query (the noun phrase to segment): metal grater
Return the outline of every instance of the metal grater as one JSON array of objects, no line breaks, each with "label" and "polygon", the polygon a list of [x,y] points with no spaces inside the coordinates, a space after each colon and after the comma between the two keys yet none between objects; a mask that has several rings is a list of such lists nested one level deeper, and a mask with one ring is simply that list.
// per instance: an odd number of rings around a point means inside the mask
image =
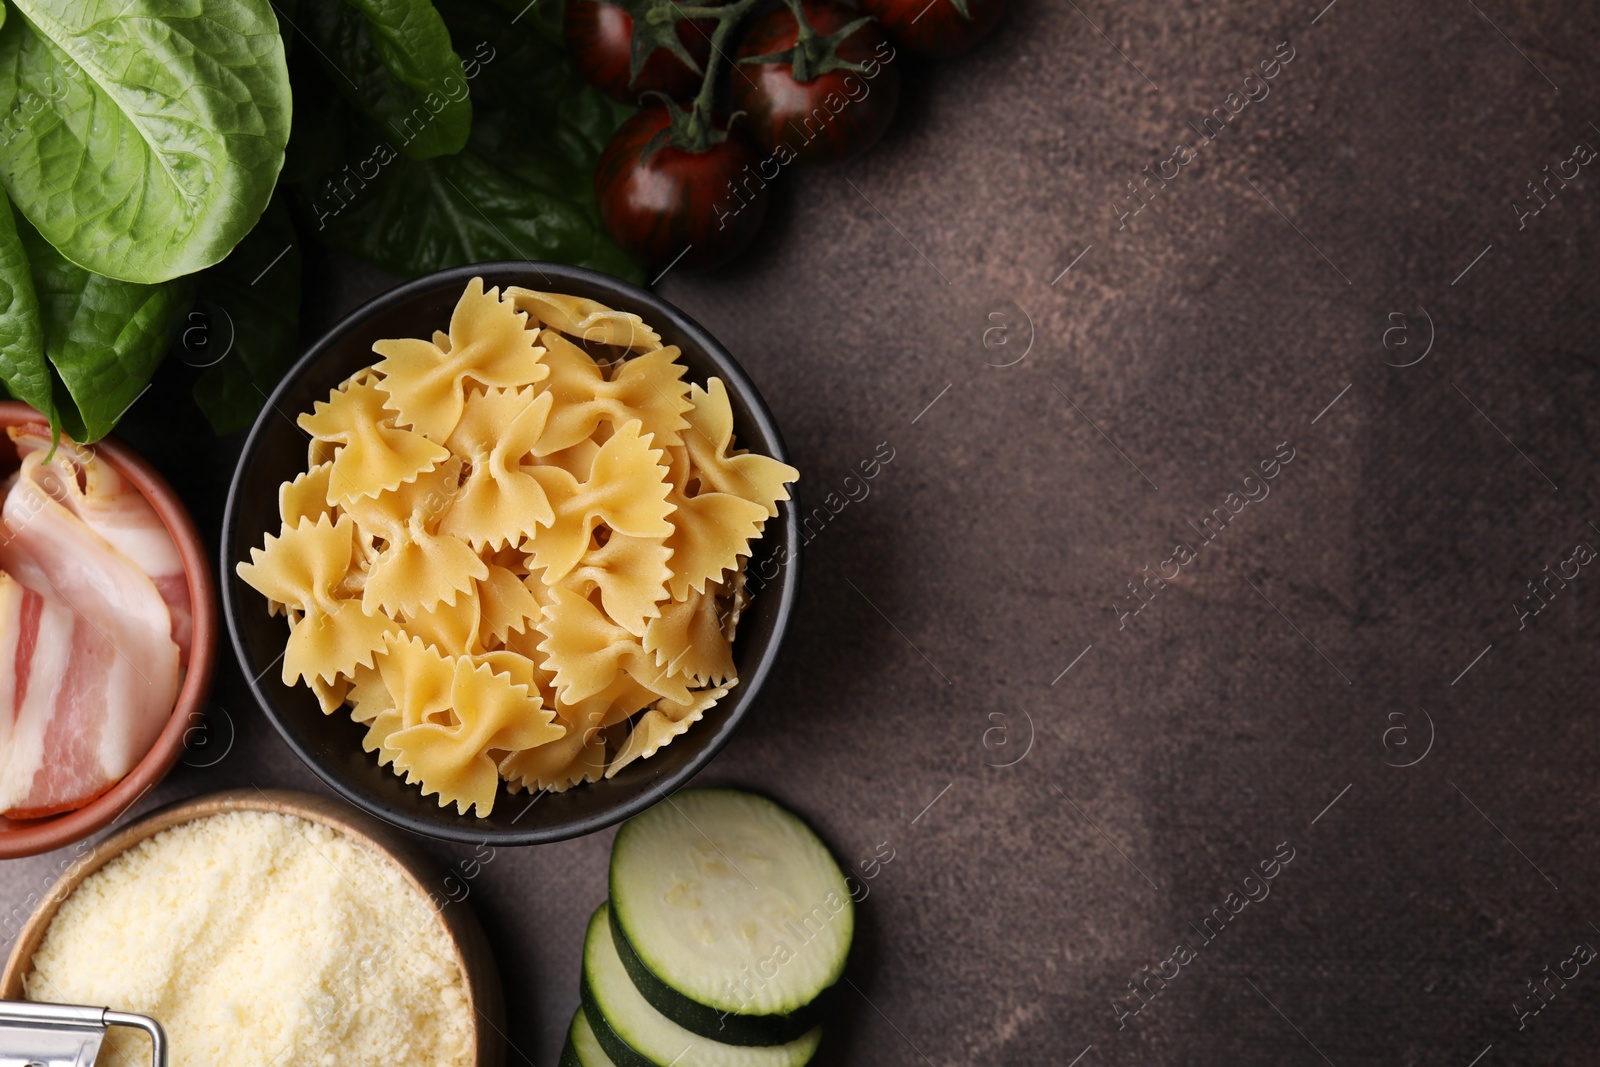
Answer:
[{"label": "metal grater", "polygon": [[147,1016],[94,1007],[26,1002],[0,1001],[0,1067],[93,1067],[109,1026],[120,1026],[141,1029],[149,1035],[153,1046],[152,1061],[155,1067],[167,1067],[166,1039],[163,1029],[156,1020]]}]

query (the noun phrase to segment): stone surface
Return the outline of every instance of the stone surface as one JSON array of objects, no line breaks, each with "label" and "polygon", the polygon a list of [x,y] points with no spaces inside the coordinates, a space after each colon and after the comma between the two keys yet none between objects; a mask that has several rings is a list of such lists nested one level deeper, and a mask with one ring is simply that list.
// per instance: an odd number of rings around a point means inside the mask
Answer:
[{"label": "stone surface", "polygon": [[[815,507],[885,442],[895,459],[806,546],[803,609],[759,710],[701,779],[764,788],[810,817],[849,865],[893,849],[861,909],[861,934],[827,1064],[1591,1064],[1600,1034],[1600,973],[1585,967],[1535,1016],[1524,984],[1599,938],[1597,571],[1589,566],[1518,628],[1527,582],[1600,541],[1595,400],[1597,182],[1591,165],[1520,229],[1511,202],[1583,142],[1599,148],[1594,7],[1531,1],[1392,6],[1344,2],[1197,4],[1018,1],[995,37],[969,58],[916,71],[903,118],[877,150],[840,171],[793,176],[758,251],[719,276],[666,275],[659,288],[724,340],[767,394]],[[603,895],[609,833],[495,856],[470,884],[470,900],[495,938],[513,1012],[511,1064],[552,1064],[575,1000],[582,921]],[[319,789],[251,705],[227,653],[216,700],[238,737],[215,767],[179,769],[147,804],[240,783]],[[136,407],[127,433],[186,485],[200,520],[215,527],[232,452],[197,452]],[[1191,129],[1285,41],[1293,59],[1211,144]],[[309,328],[325,324],[387,283],[369,270],[328,264]],[[1183,140],[1197,156],[1121,228],[1128,183],[1161,166]],[[22,908],[59,858],[0,866],[0,906]],[[1182,541],[1196,553],[1164,587],[1127,599]],[[1242,908],[1208,944],[1198,925],[1245,891],[1267,896]],[[1128,985],[1163,967],[1179,973],[1139,1011]],[[1208,543],[1192,526],[1218,507],[1229,521]],[[1293,451],[1272,481],[1246,481],[1262,461]],[[1265,887],[1246,876],[1293,850]],[[1196,945],[1187,964],[1163,964],[1183,938]],[[431,846],[448,863],[473,850]]]}]

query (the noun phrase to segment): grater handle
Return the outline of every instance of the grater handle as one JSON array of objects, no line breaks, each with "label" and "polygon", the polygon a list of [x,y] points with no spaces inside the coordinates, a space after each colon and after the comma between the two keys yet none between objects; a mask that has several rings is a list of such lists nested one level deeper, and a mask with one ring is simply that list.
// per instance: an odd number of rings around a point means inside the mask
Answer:
[{"label": "grater handle", "polygon": [[168,1060],[165,1033],[162,1027],[154,1018],[137,1014],[115,1011],[107,1009],[103,1015],[103,1024],[136,1028],[148,1034],[152,1042],[154,1067],[168,1067]]},{"label": "grater handle", "polygon": [[96,1007],[35,1002],[0,1001],[0,1064],[87,1064],[95,1058],[108,1026],[135,1027],[151,1036],[153,1067],[168,1067],[167,1038],[159,1023],[148,1016]]}]

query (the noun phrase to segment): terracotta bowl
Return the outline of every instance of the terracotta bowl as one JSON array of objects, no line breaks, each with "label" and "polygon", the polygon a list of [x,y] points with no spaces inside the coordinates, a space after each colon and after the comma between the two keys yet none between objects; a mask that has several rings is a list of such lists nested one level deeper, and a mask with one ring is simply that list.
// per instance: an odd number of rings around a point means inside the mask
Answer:
[{"label": "terracotta bowl", "polygon": [[[170,719],[148,753],[120,782],[81,809],[29,821],[0,818],[0,860],[41,854],[74,843],[107,826],[167,775],[183,751],[186,732],[201,721],[212,681],[218,634],[218,610],[211,564],[195,526],[175,491],[151,466],[120,442],[107,437],[92,446],[97,456],[105,460],[138,489],[163,521],[183,561],[193,608],[193,635],[189,663]],[[18,402],[0,402],[0,430],[22,424],[42,424],[43,418],[31,408]],[[9,441],[0,435],[0,471],[15,466],[16,458]]]},{"label": "terracotta bowl", "polygon": [[235,566],[280,529],[278,486],[306,469],[307,437],[293,421],[353,373],[377,360],[371,344],[381,338],[426,337],[445,325],[469,280],[481,276],[486,287],[514,285],[592,298],[614,308],[636,313],[659,332],[664,343],[679,345],[689,379],[700,384],[717,375],[728,387],[738,445],[785,461],[787,454],[779,429],[754,384],[726,349],[691,318],[653,293],[596,272],[572,266],[518,262],[477,264],[434,273],[392,289],[357,309],[320,339],[283,379],[249,435],[230,490],[221,539],[223,605],[232,643],[258,703],[293,750],[329,786],[365,811],[422,835],[469,843],[531,845],[591,833],[636,814],[683,785],[711,760],[753,708],[772,669],[796,603],[800,546],[798,499],[779,503],[779,517],[767,523],[747,568],[766,580],[742,617],[732,652],[741,682],[706,718],[649,759],[636,760],[612,778],[549,794],[499,794],[488,818],[463,815],[409,784],[361,746],[365,730],[346,713],[325,715],[306,686],[285,687],[278,669],[289,633],[284,619],[269,616],[266,599],[236,576]]},{"label": "terracotta bowl", "polygon": [[[292,815],[325,825],[395,863],[413,889],[436,900],[448,896],[452,881],[430,860],[416,852],[380,822],[335,799],[282,790],[241,789],[199,796],[161,808],[98,843],[66,870],[21,931],[0,980],[0,1000],[23,1000],[23,981],[34,955],[63,902],[89,875],[135,845],[173,826],[228,812],[253,811]],[[444,926],[463,976],[473,1012],[477,1067],[503,1067],[505,1012],[498,970],[486,936],[472,911],[462,901],[451,901],[435,911]],[[127,1006],[110,1005],[122,1011]]]}]

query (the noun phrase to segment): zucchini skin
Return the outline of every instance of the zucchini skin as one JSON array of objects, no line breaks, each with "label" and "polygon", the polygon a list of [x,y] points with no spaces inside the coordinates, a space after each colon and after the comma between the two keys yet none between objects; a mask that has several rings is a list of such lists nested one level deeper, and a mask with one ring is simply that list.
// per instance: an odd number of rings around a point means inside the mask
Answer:
[{"label": "zucchini skin", "polygon": [[692,1000],[657,977],[636,953],[619,920],[616,907],[609,910],[609,923],[618,956],[637,990],[661,1014],[686,1029],[703,1037],[726,1044],[746,1046],[781,1045],[799,1038],[819,1023],[822,1005],[831,1000],[832,986],[810,1003],[792,1013],[761,1015],[726,1012]]},{"label": "zucchini skin", "polygon": [[[854,896],[849,892],[848,877],[839,869],[845,916],[849,919],[851,936],[832,983],[818,991],[813,999],[787,1013],[758,1014],[737,1012],[696,1001],[656,976],[633,946],[624,929],[617,901],[629,895],[619,882],[618,855],[626,835],[637,832],[648,811],[623,822],[614,841],[606,877],[610,899],[609,920],[618,955],[641,995],[658,1011],[689,1031],[722,1043],[749,1046],[788,1043],[817,1025],[836,1000],[838,984],[846,968],[856,923]],[[838,870],[836,857],[808,822],[795,811],[764,793],[733,787],[696,787],[678,792],[679,798],[695,794],[722,794],[738,802],[767,805],[789,818],[817,843]]]},{"label": "zucchini skin", "polygon": [[583,1009],[598,1042],[616,1067],[665,1067],[640,1054],[624,1041],[616,1032],[602,1013],[592,990],[590,974],[586,962],[580,984],[580,998]]},{"label": "zucchini skin", "polygon": [[[579,1028],[579,1019],[587,1019],[587,1013],[581,1009],[575,1014],[568,1031],[558,1062],[557,1067],[599,1067],[595,1064],[586,1063],[578,1049],[577,1035]],[[590,1030],[594,1032],[591,1025]]]}]

